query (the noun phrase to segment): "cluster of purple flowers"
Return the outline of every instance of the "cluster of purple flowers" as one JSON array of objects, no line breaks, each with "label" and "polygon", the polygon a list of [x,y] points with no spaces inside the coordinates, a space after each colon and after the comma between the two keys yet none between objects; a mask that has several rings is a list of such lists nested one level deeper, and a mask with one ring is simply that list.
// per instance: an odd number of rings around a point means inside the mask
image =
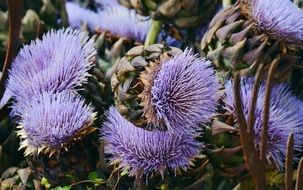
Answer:
[{"label": "cluster of purple flowers", "polygon": [[[101,136],[105,143],[105,153],[111,155],[110,162],[117,163],[122,170],[128,170],[131,176],[142,176],[157,172],[162,175],[169,170],[174,170],[175,174],[178,170],[186,170],[191,166],[203,147],[203,143],[199,142],[194,138],[202,134],[198,125],[208,123],[216,113],[217,104],[220,97],[220,85],[209,62],[193,54],[190,50],[186,49],[184,52],[162,61],[158,69],[149,77],[151,86],[146,97],[148,103],[144,110],[151,117],[149,131],[137,127],[126,119],[112,106],[106,114],[107,120],[102,124]],[[285,84],[278,84],[273,87],[271,94],[267,150],[268,163],[273,161],[279,170],[283,170],[286,154],[286,143],[290,132],[295,134],[294,152],[302,152],[303,146],[303,120],[302,101],[296,98]],[[115,35],[131,38],[138,41],[144,41],[151,22],[147,18],[138,16],[135,12],[118,5],[116,1],[105,1],[101,0],[97,2],[102,6],[95,12],[87,10],[74,3],[68,2],[66,5],[69,17],[69,21],[72,26],[79,28],[85,24],[92,30],[103,30],[108,31]],[[303,37],[303,15],[300,9],[296,7],[290,1],[282,0],[251,0],[250,5],[252,18],[256,23],[257,29],[274,37],[293,44],[302,45]],[[259,149],[263,120],[262,122],[263,105],[265,93],[265,86],[262,82],[259,92],[255,112],[255,121],[254,128],[256,149]],[[241,80],[242,104],[246,118],[248,117],[253,83],[253,79],[247,78]],[[225,95],[223,99],[227,111],[235,115],[235,104],[232,81],[228,81],[225,85]],[[299,157],[295,155],[294,161],[298,161]]]},{"label": "cluster of purple flowers", "polygon": [[7,87],[13,99],[13,114],[19,118],[20,131],[18,133],[22,140],[21,147],[26,148],[25,154],[34,154],[42,150],[50,151],[52,149],[59,149],[65,143],[80,131],[91,125],[94,120],[95,114],[92,107],[84,104],[84,100],[78,95],[76,90],[80,88],[87,81],[88,71],[93,65],[94,57],[96,53],[93,40],[90,40],[86,34],[79,31],[68,28],[49,32],[43,36],[42,40],[37,40],[23,47],[13,62],[9,74],[9,78],[7,83]]},{"label": "cluster of purple flowers", "polygon": [[[113,107],[107,112],[107,121],[103,124],[101,132],[102,139],[105,141],[105,153],[112,155],[111,162],[115,163],[119,162],[120,168],[129,170],[129,174],[139,176],[144,174],[147,176],[153,173],[160,173],[162,176],[165,171],[173,170],[175,173],[180,170],[186,170],[193,164],[193,160],[198,157],[203,145],[194,138],[201,135],[201,130],[197,125],[207,123],[215,113],[217,102],[220,96],[219,90],[220,86],[218,81],[214,74],[214,70],[210,66],[210,62],[193,54],[192,51],[187,49],[184,52],[163,60],[157,71],[152,77],[150,94],[147,95],[150,99],[146,109],[150,109],[155,121],[150,127],[152,131],[145,130],[137,127],[128,121]],[[168,128],[168,131],[159,131],[158,129]]]},{"label": "cluster of purple flowers", "polygon": [[[106,142],[105,153],[112,155],[111,162],[120,163],[121,169],[128,169],[130,175],[147,174],[158,172],[163,175],[164,170],[173,170],[186,169],[191,166],[194,158],[198,156],[203,144],[197,142],[194,137],[202,134],[197,131],[197,125],[207,123],[216,113],[217,102],[220,97],[220,86],[215,76],[213,70],[209,68],[209,62],[195,56],[188,50],[183,53],[175,56],[168,60],[164,60],[161,66],[154,76],[151,91],[151,103],[157,119],[153,129],[159,129],[156,124],[162,121],[169,131],[148,131],[138,128],[121,116],[119,112],[114,108],[110,109],[107,114],[107,121],[103,124],[101,133],[102,139]],[[294,149],[296,153],[302,152],[303,144],[301,140],[303,137],[302,101],[295,97],[285,83],[273,86],[271,97],[269,126],[267,148],[267,157],[269,163],[274,162],[279,170],[283,170],[285,161],[287,140],[290,133],[295,133],[295,138]],[[262,122],[263,104],[265,93],[265,84],[262,83],[259,91],[255,114],[255,123],[254,128],[256,149],[259,149],[263,120]],[[241,80],[241,91],[245,116],[248,117],[253,83],[253,79],[248,78]],[[225,110],[235,115],[235,105],[232,81],[228,81],[225,86],[225,93],[223,100],[225,104]],[[299,155],[295,154],[294,161],[298,161]]]},{"label": "cluster of purple flowers", "polygon": [[[101,138],[105,143],[105,153],[111,156],[109,160],[113,163],[119,163],[119,169],[128,170],[130,176],[148,176],[154,173],[159,173],[163,176],[165,172],[173,170],[175,174],[180,171],[189,169],[204,147],[203,143],[195,139],[203,133],[199,126],[210,122],[217,113],[217,105],[222,95],[221,86],[214,70],[210,67],[211,62],[194,55],[191,50],[187,50],[174,56],[161,58],[157,68],[153,71],[149,77],[150,88],[145,95],[144,114],[148,114],[149,127],[150,131],[137,127],[122,116],[114,106],[105,113],[106,119],[100,131]],[[52,31],[43,36],[42,40],[37,40],[23,47],[13,62],[9,74],[6,97],[0,102],[0,106],[10,95],[13,99],[13,113],[18,119],[19,129],[18,134],[21,139],[21,148],[25,148],[25,155],[35,154],[41,152],[50,153],[63,147],[83,131],[89,131],[96,116],[91,105],[86,105],[84,100],[77,92],[87,81],[88,71],[93,65],[96,52],[93,40],[88,38],[87,34],[71,28],[56,31]],[[268,162],[273,161],[279,170],[283,170],[286,153],[286,142],[290,133],[294,133],[294,152],[303,152],[303,103],[291,93],[286,84],[278,84],[273,87],[271,94],[267,149]],[[147,17],[143,17],[113,1],[98,0],[97,12],[88,10],[73,2],[67,2],[66,6],[70,25],[74,28],[81,28],[85,23],[90,30],[97,30],[108,31],[112,34],[143,42],[151,24]],[[281,0],[251,0],[251,15],[257,25],[257,29],[270,34],[287,42],[302,45],[303,37],[303,13],[289,1]],[[263,81],[260,88],[256,105],[254,131],[256,148],[259,149],[263,121],[262,117],[265,92],[265,85]],[[246,78],[241,80],[242,105],[246,119],[248,118],[254,79]],[[235,104],[232,80],[225,83],[225,93],[223,97],[224,109],[231,114],[235,115]],[[295,154],[294,162],[300,158]]]}]

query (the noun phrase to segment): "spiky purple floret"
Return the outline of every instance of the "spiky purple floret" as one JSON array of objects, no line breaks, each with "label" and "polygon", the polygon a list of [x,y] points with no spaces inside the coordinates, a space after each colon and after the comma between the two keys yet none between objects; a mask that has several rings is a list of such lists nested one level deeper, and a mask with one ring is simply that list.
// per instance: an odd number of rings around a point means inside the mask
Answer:
[{"label": "spiky purple floret", "polygon": [[289,0],[252,0],[252,15],[257,23],[259,28],[273,34],[277,37],[285,41],[293,43],[298,43],[302,44],[303,40],[303,12],[294,4]]},{"label": "spiky purple floret", "polygon": [[203,145],[194,139],[193,134],[189,133],[180,133],[176,134],[162,131],[148,131],[135,126],[120,115],[120,113],[112,106],[107,113],[107,121],[103,124],[101,134],[102,139],[105,141],[105,153],[112,155],[111,160],[113,162],[120,162],[119,167],[123,169],[129,169],[129,174],[133,176],[134,175],[146,174],[147,176],[154,172],[160,172],[162,175],[164,171],[170,169],[175,171],[181,169],[186,170],[192,163],[193,159],[199,155],[199,152]]},{"label": "spiky purple floret", "polygon": [[133,39],[139,41],[144,41],[148,31],[150,27],[151,21],[146,17],[138,15],[134,10],[130,10],[125,7],[120,5],[115,5],[117,6],[113,6],[105,7],[103,10],[99,12],[96,18],[91,22],[94,27],[101,30],[106,30],[112,33],[113,34]]},{"label": "spiky purple floret", "polygon": [[104,31],[108,31],[113,34],[122,37],[124,37],[139,41],[144,41],[148,31],[150,27],[151,21],[146,17],[138,15],[134,10],[130,10],[123,6],[118,4],[114,6],[106,6],[102,9],[98,10],[98,12],[94,12],[81,7],[77,4],[68,2],[70,3],[66,3],[68,16],[70,17],[69,22],[74,27],[80,28],[85,22],[91,30],[96,30],[96,29]]},{"label": "spiky purple floret", "polygon": [[30,101],[22,106],[22,118],[19,124],[25,132],[27,138],[25,139],[29,145],[29,146],[40,147],[44,146],[56,149],[60,148],[62,144],[66,142],[76,135],[78,132],[91,125],[95,117],[95,113],[93,113],[93,109],[90,105],[86,105],[83,99],[78,95],[73,94],[65,92],[63,93],[55,94],[43,93],[39,96]]},{"label": "spiky purple floret", "polygon": [[51,31],[43,36],[42,40],[36,40],[23,47],[13,62],[9,73],[9,77],[7,87],[11,92],[13,97],[18,101],[29,101],[34,94],[40,94],[45,91],[46,92],[55,93],[67,90],[73,90],[77,87],[80,87],[87,81],[88,71],[93,65],[94,57],[96,53],[93,40],[88,38],[87,34],[69,28],[56,31]]},{"label": "spiky purple floret", "polygon": [[[303,116],[302,118],[303,113],[300,107],[303,106],[303,102],[294,96],[286,84],[279,84],[272,87],[269,117],[267,152],[268,161],[273,160],[279,170],[283,170],[286,153],[286,148],[288,137],[291,133],[294,133],[294,148],[295,152],[302,152],[303,148]],[[255,113],[255,123],[254,127],[255,137],[255,144],[258,149],[262,130],[262,119],[263,105],[265,93],[265,84],[261,84],[258,96]],[[253,84],[253,78],[246,78],[241,80],[241,85],[242,107],[247,120],[248,117]],[[226,96],[223,98],[226,105],[225,109],[231,113],[235,114],[235,103],[233,93],[233,84],[230,80],[226,85]],[[295,154],[294,161],[298,161],[300,156],[296,155]]]},{"label": "spiky purple floret", "polygon": [[81,29],[83,25],[89,25],[91,19],[95,19],[95,15],[96,13],[88,9],[83,8],[80,4],[73,2],[66,2],[66,4],[65,5],[68,16],[69,25],[75,28]]},{"label": "spiky purple floret", "polygon": [[160,120],[164,120],[166,125],[176,129],[188,126],[195,126],[201,123],[209,122],[216,112],[217,102],[220,96],[219,90],[220,86],[218,80],[214,74],[214,70],[210,66],[210,62],[193,54],[191,50],[186,49],[183,54],[179,54],[168,60],[164,61],[160,67],[159,71],[154,78],[151,90],[151,96],[152,104],[156,112],[157,118]]}]

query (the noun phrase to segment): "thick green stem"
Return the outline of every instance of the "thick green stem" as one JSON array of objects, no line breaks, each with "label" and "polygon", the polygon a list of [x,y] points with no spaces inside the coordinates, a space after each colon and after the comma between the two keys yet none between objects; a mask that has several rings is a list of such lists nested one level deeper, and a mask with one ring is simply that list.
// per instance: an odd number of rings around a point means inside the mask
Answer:
[{"label": "thick green stem", "polygon": [[145,41],[144,46],[146,47],[152,44],[155,44],[157,42],[157,38],[161,30],[162,24],[162,22],[160,21],[153,20],[152,23],[151,28],[150,28]]}]

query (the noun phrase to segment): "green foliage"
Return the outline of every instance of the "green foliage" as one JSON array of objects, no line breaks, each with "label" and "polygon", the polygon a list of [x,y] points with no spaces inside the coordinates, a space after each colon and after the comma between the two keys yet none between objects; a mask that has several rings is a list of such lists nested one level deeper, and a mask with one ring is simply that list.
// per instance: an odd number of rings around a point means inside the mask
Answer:
[{"label": "green foliage", "polygon": [[123,170],[120,175],[122,176],[126,176],[124,175],[128,174],[128,168],[127,168]]},{"label": "green foliage", "polygon": [[51,185],[48,180],[47,178],[43,177],[41,180],[41,185],[42,185],[46,188],[50,188],[51,186]]},{"label": "green foliage", "polygon": [[88,179],[92,181],[96,187],[97,186],[98,186],[102,184],[103,182],[104,184],[104,179],[101,178],[96,171],[92,171],[94,172],[90,172],[88,176]]},{"label": "green foliage", "polygon": [[50,189],[53,190],[70,190],[73,188],[70,186],[66,186],[60,187],[62,186],[57,186],[57,187]]}]

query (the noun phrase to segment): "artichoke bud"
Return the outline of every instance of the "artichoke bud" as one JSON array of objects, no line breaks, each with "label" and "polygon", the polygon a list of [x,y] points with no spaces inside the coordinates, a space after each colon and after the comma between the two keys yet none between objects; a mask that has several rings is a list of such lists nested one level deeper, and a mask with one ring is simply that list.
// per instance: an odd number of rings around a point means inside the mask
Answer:
[{"label": "artichoke bud", "polygon": [[6,31],[8,28],[8,16],[6,12],[0,11],[0,22],[1,24],[0,29],[1,33],[2,31]]},{"label": "artichoke bud", "polygon": [[[300,34],[301,27],[291,27],[292,17],[298,17],[300,21],[303,17],[298,8],[291,3],[282,1],[277,4],[285,3],[288,11],[283,11],[276,8],[270,8],[270,4],[262,1],[251,5],[250,2],[238,1],[237,3],[222,10],[214,17],[209,26],[209,30],[204,35],[201,42],[201,48],[207,58],[213,61],[214,65],[220,72],[223,77],[229,78],[234,71],[240,71],[242,75],[254,75],[259,65],[263,64],[266,71],[274,60],[279,62],[277,70],[274,77],[276,80],[283,81],[287,79],[292,69],[292,66],[298,62],[300,53],[303,47],[303,40]],[[280,22],[279,17],[286,16],[282,14],[290,15],[284,23]],[[267,14],[267,6],[271,14]]]},{"label": "artichoke bud", "polygon": [[211,1],[197,0],[163,0],[159,1],[153,0],[148,1],[140,0],[119,0],[120,3],[126,7],[135,9],[137,13],[146,16],[150,15],[153,19],[165,22],[166,23],[172,23],[179,28],[189,28],[194,27],[206,22],[208,18],[213,16],[220,1],[215,0]]},{"label": "artichoke bud", "polygon": [[[174,128],[177,130],[185,129],[192,130],[191,126],[196,126],[201,123],[207,123],[214,113],[219,95],[218,91],[220,87],[213,70],[209,67],[210,62],[193,54],[191,49],[187,49],[183,52],[177,48],[160,44],[154,44],[146,47],[138,46],[128,51],[118,64],[111,80],[112,88],[114,92],[115,96],[116,105],[121,114],[137,126],[152,130],[157,129],[163,130]],[[207,105],[207,111],[202,113],[200,111]],[[191,93],[187,92],[190,88]]]},{"label": "artichoke bud", "polygon": [[117,66],[117,68],[112,77],[111,81],[112,85],[112,89],[115,94],[115,99],[117,107],[121,114],[129,120],[138,126],[142,126],[146,125],[147,120],[142,117],[143,113],[142,97],[139,95],[143,93],[145,86],[150,84],[145,83],[144,80],[139,80],[139,77],[146,69],[153,70],[154,67],[158,67],[160,65],[155,63],[158,58],[159,60],[161,55],[167,54],[171,56],[176,53],[182,51],[176,48],[174,50],[169,47],[160,44],[156,44],[147,47],[139,46],[133,48],[127,52],[125,56],[120,61]]},{"label": "artichoke bud", "polygon": [[36,38],[37,30],[39,22],[40,22],[39,17],[36,12],[32,10],[28,10],[25,15],[23,19],[22,20],[22,34],[26,41],[29,40],[35,39]]},{"label": "artichoke bud", "polygon": [[43,5],[40,10],[39,14],[42,20],[48,25],[56,24],[57,22],[57,13],[58,13],[56,9],[53,4],[52,4],[50,0],[43,0]]}]

